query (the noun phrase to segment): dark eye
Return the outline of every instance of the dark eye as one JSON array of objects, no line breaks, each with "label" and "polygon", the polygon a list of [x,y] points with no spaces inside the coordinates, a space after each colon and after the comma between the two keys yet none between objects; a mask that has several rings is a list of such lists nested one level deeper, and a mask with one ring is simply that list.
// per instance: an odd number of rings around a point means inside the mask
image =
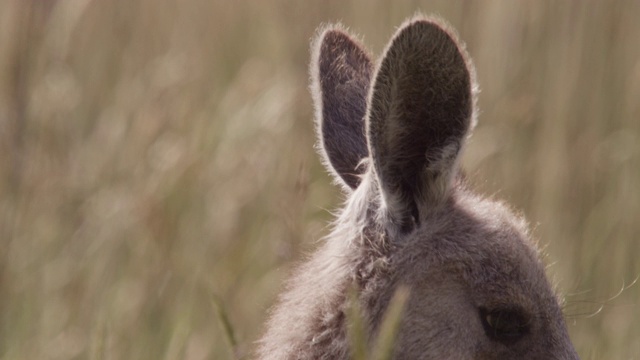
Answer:
[{"label": "dark eye", "polygon": [[499,309],[489,310],[482,308],[480,310],[480,316],[487,336],[494,340],[507,344],[515,342],[529,332],[529,322],[521,310],[507,309]]}]

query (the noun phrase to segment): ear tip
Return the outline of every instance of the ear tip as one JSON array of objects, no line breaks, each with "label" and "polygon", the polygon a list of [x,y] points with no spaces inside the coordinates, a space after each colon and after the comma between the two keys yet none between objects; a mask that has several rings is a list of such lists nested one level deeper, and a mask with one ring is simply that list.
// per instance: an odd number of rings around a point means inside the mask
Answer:
[{"label": "ear tip", "polygon": [[397,30],[396,35],[414,29],[433,30],[446,34],[450,39],[460,47],[465,48],[464,44],[460,39],[456,30],[448,21],[441,17],[436,15],[425,15],[421,13],[417,13],[406,20]]},{"label": "ear tip", "polygon": [[471,90],[474,101],[474,106],[479,90],[477,83],[475,66],[472,59],[467,50],[466,43],[460,37],[457,30],[445,19],[438,15],[431,14],[427,15],[417,11],[413,16],[409,18],[402,24],[398,28],[389,46],[402,34],[406,32],[414,32],[411,30],[416,30],[417,34],[426,31],[431,31],[435,30],[445,35],[456,47],[463,59],[470,77],[471,83]]},{"label": "ear tip", "polygon": [[[319,73],[318,75],[320,61],[323,57],[323,53],[327,51],[326,49],[335,48],[335,46],[324,46],[328,44],[335,44],[338,38],[348,37],[345,27],[340,23],[326,23],[317,28],[310,44],[311,61],[310,66],[311,88],[313,89],[318,88],[319,93]],[[314,94],[316,91],[312,91]]]},{"label": "ear tip", "polygon": [[319,26],[316,30],[311,43],[314,48],[318,48],[320,43],[321,44],[327,41],[333,41],[340,37],[348,37],[348,32],[345,26],[340,23],[326,23]]},{"label": "ear tip", "polygon": [[320,67],[324,65],[335,64],[339,63],[370,79],[370,73],[373,72],[374,66],[371,55],[359,36],[355,35],[346,27],[340,23],[329,23],[323,25],[318,28],[311,44],[311,54],[310,71],[312,87],[316,86],[321,72]]},{"label": "ear tip", "polygon": [[434,27],[436,27],[447,32],[455,32],[455,30],[446,19],[437,15],[433,14],[428,15],[418,12],[412,16],[405,20],[405,22],[399,27],[402,28],[418,24],[428,25]]},{"label": "ear tip", "polygon": [[317,29],[313,40],[311,43],[314,56],[320,56],[320,53],[324,51],[335,51],[340,49],[349,48],[353,49],[363,54],[366,54],[367,58],[370,58],[367,49],[360,44],[359,37],[351,33],[347,27],[340,23],[329,23],[321,26]]},{"label": "ear tip", "polygon": [[340,23],[331,23],[320,27],[318,32],[322,39],[332,39],[345,38],[349,38],[348,31],[345,26]]}]

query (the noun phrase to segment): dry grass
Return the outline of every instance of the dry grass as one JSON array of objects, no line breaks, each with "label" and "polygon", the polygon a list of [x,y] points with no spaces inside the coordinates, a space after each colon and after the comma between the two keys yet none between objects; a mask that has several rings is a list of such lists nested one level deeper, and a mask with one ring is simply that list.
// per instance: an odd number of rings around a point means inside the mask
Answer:
[{"label": "dry grass", "polygon": [[343,20],[378,53],[397,24],[417,10],[441,14],[457,28],[474,58],[482,88],[480,124],[466,154],[465,165],[480,190],[508,200],[529,217],[548,253],[549,271],[567,297],[566,311],[573,340],[584,359],[640,359],[640,284],[625,289],[640,274],[640,74],[640,2],[634,1],[394,1],[266,1],[178,0],[63,1],[2,0],[0,8],[0,359],[221,359],[246,356],[292,263],[326,234],[326,224],[340,200],[313,151],[312,112],[307,87],[308,42],[320,22]]}]

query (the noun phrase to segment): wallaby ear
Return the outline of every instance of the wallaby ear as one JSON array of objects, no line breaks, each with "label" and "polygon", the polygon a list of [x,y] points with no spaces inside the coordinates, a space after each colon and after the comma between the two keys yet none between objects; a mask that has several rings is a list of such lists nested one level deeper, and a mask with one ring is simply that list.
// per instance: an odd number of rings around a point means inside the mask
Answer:
[{"label": "wallaby ear", "polygon": [[414,227],[428,211],[444,201],[452,185],[457,167],[457,159],[474,121],[475,77],[473,67],[463,45],[457,39],[453,31],[439,20],[420,17],[406,22],[397,32],[386,49],[376,73],[370,96],[367,123],[369,149],[387,213],[393,222],[399,225],[402,231],[407,231]]},{"label": "wallaby ear", "polygon": [[340,26],[331,26],[322,30],[314,42],[311,69],[312,84],[311,88],[314,100],[316,115],[316,127],[319,138],[319,146],[321,155],[327,168],[348,188],[355,189],[360,182],[360,175],[363,171],[357,167],[361,161],[369,155],[365,135],[365,124],[366,102],[373,70],[373,65],[368,54],[359,43]]}]

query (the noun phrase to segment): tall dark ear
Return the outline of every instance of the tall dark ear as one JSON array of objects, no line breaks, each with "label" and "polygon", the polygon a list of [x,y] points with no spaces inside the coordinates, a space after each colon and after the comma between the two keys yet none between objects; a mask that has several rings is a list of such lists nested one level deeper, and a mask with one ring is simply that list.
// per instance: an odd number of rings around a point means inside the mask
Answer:
[{"label": "tall dark ear", "polygon": [[316,111],[316,127],[319,138],[320,152],[326,166],[347,189],[354,189],[359,185],[361,170],[358,166],[362,159],[368,156],[368,152],[365,134],[365,124],[366,102],[373,70],[372,62],[364,48],[340,26],[331,26],[322,30],[314,42],[311,69],[312,83],[311,87]]},{"label": "tall dark ear", "polygon": [[376,73],[370,96],[370,104],[367,115],[368,141],[375,171],[388,215],[403,230],[410,230],[429,211],[443,202],[451,189],[457,167],[457,160],[474,120],[475,77],[473,68],[464,48],[451,29],[440,20],[419,17],[406,22],[397,32],[386,49]]}]

